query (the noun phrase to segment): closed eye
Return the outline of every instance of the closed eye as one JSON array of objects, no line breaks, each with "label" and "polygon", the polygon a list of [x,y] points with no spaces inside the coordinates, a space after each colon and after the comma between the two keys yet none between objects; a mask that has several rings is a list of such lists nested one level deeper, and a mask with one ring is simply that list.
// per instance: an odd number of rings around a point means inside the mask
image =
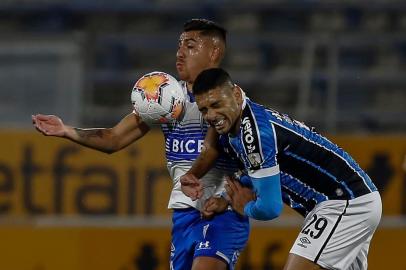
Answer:
[{"label": "closed eye", "polygon": [[212,103],[211,106],[213,108],[217,108],[221,107],[221,103],[218,101],[216,101]]}]

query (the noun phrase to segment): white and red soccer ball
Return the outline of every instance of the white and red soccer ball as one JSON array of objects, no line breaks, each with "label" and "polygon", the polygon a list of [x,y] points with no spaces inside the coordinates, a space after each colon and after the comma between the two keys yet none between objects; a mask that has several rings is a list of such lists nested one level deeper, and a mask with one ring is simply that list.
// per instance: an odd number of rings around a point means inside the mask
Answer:
[{"label": "white and red soccer ball", "polygon": [[131,99],[135,112],[145,121],[149,123],[165,123],[174,121],[180,117],[183,110],[185,99],[185,94],[181,86],[177,80],[167,73],[155,71],[144,75],[135,83],[131,95]]}]

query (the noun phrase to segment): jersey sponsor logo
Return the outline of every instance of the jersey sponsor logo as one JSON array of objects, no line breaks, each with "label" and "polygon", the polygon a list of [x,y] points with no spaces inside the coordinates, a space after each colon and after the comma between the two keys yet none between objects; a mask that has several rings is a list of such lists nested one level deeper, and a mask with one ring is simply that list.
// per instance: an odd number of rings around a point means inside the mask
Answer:
[{"label": "jersey sponsor logo", "polygon": [[172,139],[170,143],[170,151],[174,153],[200,153],[203,146],[204,140],[200,139],[192,139],[186,140]]},{"label": "jersey sponsor logo", "polygon": [[257,132],[257,125],[251,112],[248,106],[244,109],[242,121],[242,130],[243,144],[248,160],[251,165],[251,169],[259,169],[262,162],[262,157],[260,153],[259,139],[259,135]]},{"label": "jersey sponsor logo", "polygon": [[256,149],[255,145],[252,143],[254,142],[253,131],[252,127],[251,122],[248,116],[244,117],[242,122],[243,124],[243,132],[244,142],[247,143],[247,149],[251,152],[255,151]]},{"label": "jersey sponsor logo", "polygon": [[302,237],[299,239],[300,243],[298,243],[298,245],[304,248],[307,248],[307,245],[311,244],[311,241],[306,237]]},{"label": "jersey sponsor logo", "polygon": [[203,242],[200,242],[198,246],[197,250],[207,249],[211,249],[210,242],[211,241],[207,241]]},{"label": "jersey sponsor logo", "polygon": [[261,163],[261,157],[259,153],[250,153],[252,154],[248,154],[248,158],[251,164],[255,167],[259,167]]}]

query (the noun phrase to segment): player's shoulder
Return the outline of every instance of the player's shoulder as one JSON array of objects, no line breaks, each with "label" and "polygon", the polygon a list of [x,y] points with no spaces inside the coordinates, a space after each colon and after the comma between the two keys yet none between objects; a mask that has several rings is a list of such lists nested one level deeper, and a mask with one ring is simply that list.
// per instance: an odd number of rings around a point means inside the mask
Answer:
[{"label": "player's shoulder", "polygon": [[264,106],[260,104],[256,103],[252,101],[247,98],[243,109],[241,123],[242,123],[243,129],[247,129],[254,128],[258,130],[258,134],[264,130],[271,128],[270,124],[272,123],[272,111]]},{"label": "player's shoulder", "polygon": [[241,134],[243,143],[246,148],[251,149],[255,149],[259,150],[267,145],[274,145],[275,137],[274,117],[271,110],[264,106],[260,104],[248,100],[242,114],[241,125]]}]

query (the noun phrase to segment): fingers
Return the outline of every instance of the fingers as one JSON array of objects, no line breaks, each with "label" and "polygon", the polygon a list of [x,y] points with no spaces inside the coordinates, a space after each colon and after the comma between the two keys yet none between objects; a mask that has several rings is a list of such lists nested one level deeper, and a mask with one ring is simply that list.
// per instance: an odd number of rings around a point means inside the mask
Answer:
[{"label": "fingers", "polygon": [[53,115],[46,115],[40,114],[36,114],[34,117],[39,120],[41,121],[45,121],[50,120]]},{"label": "fingers", "polygon": [[37,131],[38,131],[44,134],[45,135],[47,135],[47,131],[42,127],[42,123],[38,120],[37,116],[33,115],[32,116],[32,122]]},{"label": "fingers", "polygon": [[234,179],[233,183],[237,191],[241,190],[243,187],[239,181],[235,180]]},{"label": "fingers", "polygon": [[244,208],[247,203],[252,200],[255,200],[255,193],[249,188],[245,187],[237,180],[228,177],[226,180],[227,181],[226,190],[227,194],[230,198],[229,202],[234,210],[235,211],[242,215],[244,215]]},{"label": "fingers", "polygon": [[212,197],[207,200],[206,201],[204,207],[204,211],[211,213],[214,213],[218,206],[216,200]]},{"label": "fingers", "polygon": [[35,127],[37,124],[37,119],[35,115],[33,115],[31,116],[32,120],[32,123]]},{"label": "fingers", "polygon": [[189,197],[194,201],[198,199],[198,190],[193,187],[189,186],[182,185],[181,188],[182,192],[187,196]]},{"label": "fingers", "polygon": [[225,211],[227,209],[228,203],[224,198],[220,197],[210,197],[210,198],[206,200],[204,206],[202,210],[202,216],[205,218],[212,218],[216,213],[220,213]]},{"label": "fingers", "polygon": [[203,193],[203,186],[200,180],[192,174],[186,174],[180,177],[181,188],[184,194],[191,198],[192,200],[196,200],[202,197]]},{"label": "fingers", "polygon": [[194,190],[192,192],[192,196],[189,197],[194,201],[198,199],[202,198],[203,194],[203,189],[199,187],[194,187]]},{"label": "fingers", "polygon": [[200,186],[197,191],[196,198],[197,199],[201,199],[203,195],[203,188],[204,187]]},{"label": "fingers", "polygon": [[183,176],[180,179],[181,184],[187,186],[191,186],[200,185],[200,183],[199,179],[194,176],[195,175],[188,174]]},{"label": "fingers", "polygon": [[232,199],[233,195],[233,193],[229,185],[227,184],[224,186],[228,197],[230,198],[228,199]]},{"label": "fingers", "polygon": [[238,191],[238,186],[236,186],[236,181],[235,181],[230,178],[226,178],[227,184],[226,189],[227,193],[230,198],[233,198],[233,195],[237,193]]},{"label": "fingers", "polygon": [[202,211],[202,216],[204,219],[208,219],[212,218],[214,214],[215,204],[213,200],[212,199],[214,198],[209,198],[209,199],[205,201]]}]

